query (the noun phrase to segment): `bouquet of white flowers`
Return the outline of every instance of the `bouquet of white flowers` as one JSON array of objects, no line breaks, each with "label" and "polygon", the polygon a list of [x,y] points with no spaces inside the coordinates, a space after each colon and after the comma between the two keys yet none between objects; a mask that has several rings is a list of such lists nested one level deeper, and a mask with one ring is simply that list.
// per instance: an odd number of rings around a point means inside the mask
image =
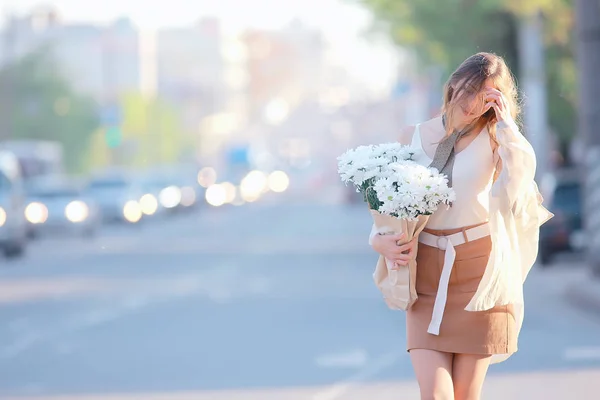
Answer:
[{"label": "bouquet of white flowers", "polygon": [[378,205],[377,196],[373,189],[375,182],[383,178],[392,177],[394,171],[389,168],[392,163],[402,161],[411,160],[417,150],[408,146],[404,146],[398,143],[387,143],[378,145],[360,146],[354,149],[350,149],[338,158],[338,171],[343,182],[353,184],[356,188],[357,192],[361,192],[366,202],[368,202],[371,209],[378,209]]},{"label": "bouquet of white flowers", "polygon": [[[441,205],[448,205],[456,198],[453,190],[448,187],[448,181],[445,175],[439,173],[436,169],[423,166],[413,160],[414,154],[419,150],[396,143],[379,145],[363,146],[348,151],[338,158],[338,171],[343,181],[354,185],[368,203],[374,222],[373,234],[394,234],[405,233],[405,238],[399,245],[409,242],[423,230],[429,217]],[[411,261],[408,266],[398,266],[392,261],[380,257],[373,275],[376,284],[383,294],[389,308],[407,310],[416,300],[416,261]]]}]

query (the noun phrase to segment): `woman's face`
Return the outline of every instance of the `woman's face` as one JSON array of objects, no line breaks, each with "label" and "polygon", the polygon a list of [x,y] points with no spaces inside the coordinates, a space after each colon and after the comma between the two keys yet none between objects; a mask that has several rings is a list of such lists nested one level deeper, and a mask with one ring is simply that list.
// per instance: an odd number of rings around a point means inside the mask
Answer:
[{"label": "woman's face", "polygon": [[493,83],[488,78],[481,87],[482,88],[476,87],[469,83],[465,84],[463,82],[459,82],[456,86],[452,102],[455,103],[453,119],[456,123],[457,126],[464,126],[469,124],[482,116],[485,112],[485,90],[490,87],[494,87]]}]

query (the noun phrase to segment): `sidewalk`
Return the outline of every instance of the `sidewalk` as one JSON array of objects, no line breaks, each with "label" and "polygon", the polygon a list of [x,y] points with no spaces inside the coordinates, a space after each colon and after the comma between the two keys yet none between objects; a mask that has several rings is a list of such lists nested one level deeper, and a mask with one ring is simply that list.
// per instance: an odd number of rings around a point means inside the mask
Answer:
[{"label": "sidewalk", "polygon": [[586,310],[600,315],[600,278],[593,276],[589,268],[584,265],[581,272],[572,277],[565,286],[565,294],[566,298],[570,303]]},{"label": "sidewalk", "polygon": [[561,296],[565,302],[582,310],[596,314],[600,317],[600,278],[592,276],[591,271],[581,258],[567,257],[545,268],[535,265],[530,273],[530,277],[535,276],[535,280],[556,296]]}]

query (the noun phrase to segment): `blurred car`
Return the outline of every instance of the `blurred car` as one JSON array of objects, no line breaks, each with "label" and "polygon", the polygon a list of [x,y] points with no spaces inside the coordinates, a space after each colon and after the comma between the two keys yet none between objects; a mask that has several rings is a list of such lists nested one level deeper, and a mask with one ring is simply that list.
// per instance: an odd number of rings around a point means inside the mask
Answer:
[{"label": "blurred car", "polygon": [[73,234],[85,237],[94,237],[100,226],[100,215],[99,210],[93,199],[87,198],[79,187],[73,183],[66,181],[60,181],[44,179],[27,184],[27,205],[25,209],[25,216],[28,222],[30,235],[36,237],[45,234],[59,232],[63,234]]},{"label": "blurred car", "polygon": [[204,188],[200,186],[197,180],[197,171],[179,167],[165,167],[161,168],[157,168],[149,172],[140,180],[145,192],[155,197],[158,203],[159,209],[166,211],[178,211],[184,209],[190,208],[198,204],[200,199],[204,197]]},{"label": "blurred car", "polygon": [[554,173],[545,180],[543,187],[543,193],[549,209],[554,214],[553,218],[541,226],[539,252],[541,264],[545,266],[551,263],[554,255],[560,252],[571,252],[583,250],[585,243],[585,238],[582,225],[583,204],[582,193],[582,186],[578,171],[574,169],[566,169]]},{"label": "blurred car", "polygon": [[139,186],[143,194],[140,201],[142,212],[146,215],[162,216],[163,214],[171,208],[176,207],[179,201],[176,193],[173,199],[173,194],[169,195],[169,191],[163,192],[171,185],[161,179],[153,177],[145,177],[139,179]]},{"label": "blurred car", "polygon": [[26,247],[27,239],[27,223],[24,215],[25,203],[25,195],[18,161],[14,155],[6,151],[0,151],[0,249],[6,257],[16,257],[22,255]]},{"label": "blurred car", "polygon": [[117,175],[98,176],[91,178],[86,187],[84,193],[86,197],[93,199],[98,206],[102,220],[108,222],[118,222],[137,223],[142,219],[143,215],[140,202],[144,194],[139,184],[125,174],[115,174]]}]

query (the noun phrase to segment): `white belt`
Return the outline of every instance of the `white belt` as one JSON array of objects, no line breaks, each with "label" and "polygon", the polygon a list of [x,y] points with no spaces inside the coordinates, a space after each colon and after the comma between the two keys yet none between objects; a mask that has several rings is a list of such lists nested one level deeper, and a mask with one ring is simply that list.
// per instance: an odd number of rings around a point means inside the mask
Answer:
[{"label": "white belt", "polygon": [[445,251],[444,263],[433,308],[432,318],[427,332],[438,336],[446,303],[449,281],[456,255],[456,252],[454,247],[468,242],[483,238],[490,235],[489,224],[485,223],[476,227],[447,236],[438,236],[425,232],[421,232],[418,239],[420,243],[433,247],[436,247]]}]

